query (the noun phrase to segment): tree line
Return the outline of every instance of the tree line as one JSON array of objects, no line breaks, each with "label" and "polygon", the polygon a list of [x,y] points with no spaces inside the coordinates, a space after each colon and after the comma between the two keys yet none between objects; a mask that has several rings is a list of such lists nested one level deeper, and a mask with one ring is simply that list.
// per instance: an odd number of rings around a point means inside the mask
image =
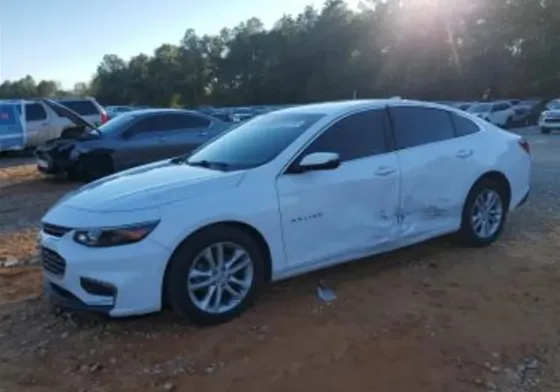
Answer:
[{"label": "tree line", "polygon": [[327,0],[321,10],[306,6],[299,15],[284,15],[268,31],[259,19],[253,17],[233,28],[223,28],[218,35],[198,35],[188,28],[178,45],[162,44],[152,55],[140,54],[127,61],[114,54],[105,55],[90,82],[77,84],[73,91],[62,91],[54,80],[35,82],[31,76],[12,82],[6,81],[0,85],[0,98],[46,97],[55,95],[84,94],[95,96],[101,103],[181,107],[298,103],[329,100],[396,96],[433,100],[479,100],[486,94],[493,98],[553,98],[560,91],[560,0],[362,0],[359,10],[351,10],[342,0]]}]

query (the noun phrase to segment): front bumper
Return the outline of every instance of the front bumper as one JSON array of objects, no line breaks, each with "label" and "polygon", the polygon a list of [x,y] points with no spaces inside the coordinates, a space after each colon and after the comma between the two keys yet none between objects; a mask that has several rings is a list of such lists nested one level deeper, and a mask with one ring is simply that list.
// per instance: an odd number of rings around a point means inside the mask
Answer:
[{"label": "front bumper", "polygon": [[74,230],[59,237],[40,232],[44,277],[44,292],[52,302],[66,308],[104,313],[112,317],[139,315],[159,311],[162,306],[162,287],[164,272],[170,253],[166,248],[148,238],[135,244],[104,248],[89,248],[76,243],[73,239]]},{"label": "front bumper", "polygon": [[63,173],[73,167],[76,163],[76,159],[71,159],[69,155],[71,153],[68,151],[61,152],[57,151],[45,150],[40,148],[35,151],[34,155],[37,163],[37,169],[41,172],[45,174],[56,174]]}]

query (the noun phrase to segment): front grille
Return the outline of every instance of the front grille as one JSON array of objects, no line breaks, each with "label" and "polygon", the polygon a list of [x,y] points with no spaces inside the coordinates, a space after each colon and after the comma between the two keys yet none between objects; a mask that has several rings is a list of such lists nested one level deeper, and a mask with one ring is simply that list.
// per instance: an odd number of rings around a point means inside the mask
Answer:
[{"label": "front grille", "polygon": [[41,257],[42,263],[44,270],[54,275],[59,276],[64,276],[66,267],[66,263],[65,259],[56,252],[42,246],[41,251]]},{"label": "front grille", "polygon": [[558,116],[550,116],[545,118],[545,122],[558,122],[560,121],[560,117]]},{"label": "front grille", "polygon": [[70,228],[49,224],[44,223],[42,227],[42,231],[46,234],[56,237],[61,237],[73,229]]}]

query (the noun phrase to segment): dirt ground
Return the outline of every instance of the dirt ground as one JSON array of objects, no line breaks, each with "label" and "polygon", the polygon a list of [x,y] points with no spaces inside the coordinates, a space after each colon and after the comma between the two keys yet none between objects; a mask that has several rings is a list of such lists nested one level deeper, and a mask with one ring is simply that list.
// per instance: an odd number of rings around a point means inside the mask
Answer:
[{"label": "dirt ground", "polygon": [[[386,391],[445,392],[468,391],[560,391],[560,223],[557,197],[560,193],[560,158],[556,158],[560,143],[560,136],[546,140],[530,134],[536,171],[531,202],[511,216],[502,239],[486,249],[461,248],[445,238],[396,252],[272,285],[261,297],[255,307],[233,322],[212,328],[200,328],[180,323],[168,312],[143,318],[111,320],[95,316],[63,312],[50,306],[40,295],[42,276],[34,258],[37,222],[48,207],[73,186],[40,178],[31,164],[0,168],[0,260],[11,257],[26,265],[0,269],[0,391],[236,391]],[[327,304],[316,297],[316,285],[322,280],[336,293],[337,299]]]}]

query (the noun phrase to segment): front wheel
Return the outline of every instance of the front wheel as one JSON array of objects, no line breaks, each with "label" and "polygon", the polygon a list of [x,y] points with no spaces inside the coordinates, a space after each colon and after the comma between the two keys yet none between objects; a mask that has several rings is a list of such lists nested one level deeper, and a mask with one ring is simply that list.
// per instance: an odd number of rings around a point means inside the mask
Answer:
[{"label": "front wheel", "polygon": [[542,134],[550,134],[551,130],[550,129],[541,127],[540,129]]},{"label": "front wheel", "polygon": [[114,165],[111,157],[104,155],[99,156],[95,156],[82,158],[80,161],[81,174],[84,180],[89,182],[96,180],[114,173]]},{"label": "front wheel", "polygon": [[480,247],[489,245],[496,240],[502,231],[506,220],[508,205],[506,198],[506,193],[504,189],[494,181],[488,179],[484,179],[476,184],[471,190],[467,198],[462,215],[462,223],[459,235],[462,241],[468,245]]},{"label": "front wheel", "polygon": [[165,278],[165,291],[166,299],[175,313],[198,324],[209,325],[226,322],[241,314],[254,300],[264,281],[264,257],[259,245],[252,236],[242,230],[229,226],[216,226],[196,234],[180,246],[170,261]]}]

